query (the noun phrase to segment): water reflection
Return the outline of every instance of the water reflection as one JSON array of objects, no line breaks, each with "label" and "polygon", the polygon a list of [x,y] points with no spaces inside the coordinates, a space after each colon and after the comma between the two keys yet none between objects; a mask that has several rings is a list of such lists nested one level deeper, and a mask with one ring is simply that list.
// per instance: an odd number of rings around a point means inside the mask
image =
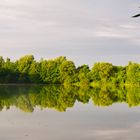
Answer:
[{"label": "water reflection", "polygon": [[40,107],[40,109],[48,108],[52,108],[57,110],[58,111],[62,112],[66,111],[67,108],[72,107],[73,107],[76,101],[83,103],[88,103],[90,99],[91,100],[92,100],[94,105],[97,106],[109,106],[113,104],[114,103],[120,103],[124,102],[128,104],[129,108],[130,107],[138,106],[140,103],[140,89],[137,87],[133,88],[117,87],[109,87],[103,86],[100,88],[82,88],[74,87],[70,86],[70,87],[57,86],[51,85],[53,86],[0,86],[0,110],[4,109],[2,108],[10,109],[10,106],[14,106],[20,109],[25,112],[33,112],[35,108],[36,107]]}]

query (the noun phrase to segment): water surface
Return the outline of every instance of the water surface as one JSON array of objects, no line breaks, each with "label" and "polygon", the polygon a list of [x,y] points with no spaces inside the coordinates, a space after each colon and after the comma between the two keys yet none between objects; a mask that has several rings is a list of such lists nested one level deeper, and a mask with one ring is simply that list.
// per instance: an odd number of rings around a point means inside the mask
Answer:
[{"label": "water surface", "polygon": [[110,88],[106,87],[98,88],[90,89],[92,88],[83,88],[69,87],[65,88],[61,86],[0,86],[0,103],[1,109],[0,116],[0,139],[5,140],[30,140],[32,139],[37,140],[39,139],[44,140],[48,139],[55,140],[91,140],[95,139],[110,140],[115,140],[119,139],[122,140],[126,139],[129,140],[136,139],[136,140],[140,138],[140,106],[139,108],[140,100],[140,95],[139,88]]}]

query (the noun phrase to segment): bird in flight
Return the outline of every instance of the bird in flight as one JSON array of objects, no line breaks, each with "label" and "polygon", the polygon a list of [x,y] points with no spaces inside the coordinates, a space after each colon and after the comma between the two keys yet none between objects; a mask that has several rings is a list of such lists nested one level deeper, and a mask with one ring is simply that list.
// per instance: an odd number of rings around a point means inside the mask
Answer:
[{"label": "bird in flight", "polygon": [[[137,15],[132,16],[132,18],[135,18],[140,16],[140,14],[135,14]],[[139,6],[139,8],[140,8],[140,7]]]},{"label": "bird in flight", "polygon": [[135,18],[140,16],[140,14],[139,14],[132,16],[132,18]]}]

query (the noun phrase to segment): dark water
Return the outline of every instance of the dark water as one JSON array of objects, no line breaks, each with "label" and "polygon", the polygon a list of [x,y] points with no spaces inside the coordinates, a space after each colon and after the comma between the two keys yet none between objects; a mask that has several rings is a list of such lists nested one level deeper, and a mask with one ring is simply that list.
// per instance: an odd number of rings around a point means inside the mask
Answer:
[{"label": "dark water", "polygon": [[140,88],[108,87],[103,86],[102,88],[87,88],[65,87],[59,86],[0,86],[0,106],[1,110],[0,115],[0,140],[41,140],[101,140],[125,140],[123,139],[132,140],[139,140],[140,138],[140,97]]}]

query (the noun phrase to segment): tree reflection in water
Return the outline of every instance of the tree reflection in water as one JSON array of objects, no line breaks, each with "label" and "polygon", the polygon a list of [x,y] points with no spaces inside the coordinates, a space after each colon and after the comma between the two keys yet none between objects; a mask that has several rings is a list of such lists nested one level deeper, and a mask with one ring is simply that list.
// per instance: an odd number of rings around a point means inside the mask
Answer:
[{"label": "tree reflection in water", "polygon": [[52,108],[58,111],[62,112],[66,111],[67,108],[73,107],[76,101],[83,103],[88,103],[90,99],[92,100],[94,105],[97,106],[109,106],[113,104],[114,103],[120,103],[124,102],[128,104],[129,108],[130,107],[138,106],[140,103],[140,88],[138,87],[129,88],[123,87],[110,87],[104,86],[96,88],[80,88],[72,86],[65,87],[61,86],[52,85],[50,86],[0,86],[0,110],[3,110],[3,108],[10,109],[10,106],[14,106],[20,109],[25,112],[33,112],[35,108],[36,107],[40,107],[40,109],[48,108]]}]

